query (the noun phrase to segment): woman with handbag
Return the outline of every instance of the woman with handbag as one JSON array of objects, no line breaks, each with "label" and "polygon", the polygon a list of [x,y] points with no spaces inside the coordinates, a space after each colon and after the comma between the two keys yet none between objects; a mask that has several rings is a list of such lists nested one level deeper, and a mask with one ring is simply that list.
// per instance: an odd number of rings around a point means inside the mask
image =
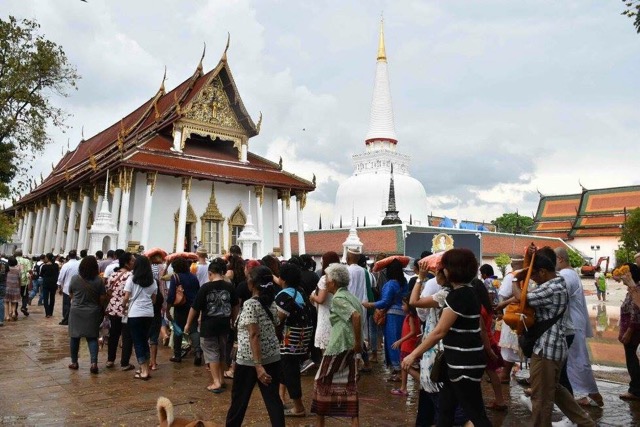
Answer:
[{"label": "woman with handbag", "polygon": [[98,342],[99,328],[104,316],[103,309],[103,303],[106,293],[103,281],[99,274],[99,267],[95,256],[87,256],[80,262],[78,274],[72,277],[69,289],[71,300],[69,319],[70,352],[71,362],[68,367],[73,370],[78,370],[78,355],[81,337],[85,337],[89,348],[91,363],[90,370],[91,374],[98,374]]},{"label": "woman with handbag", "polygon": [[394,343],[402,337],[402,327],[405,315],[402,306],[402,298],[408,294],[408,287],[401,262],[395,259],[386,267],[386,272],[388,280],[386,284],[384,284],[380,301],[374,302],[365,302],[361,304],[366,308],[375,308],[379,314],[379,310],[384,310],[386,313],[384,321],[384,336],[385,358],[387,366],[391,367],[393,373],[390,381],[399,382],[400,362],[400,349],[391,347]]},{"label": "woman with handbag", "polygon": [[478,263],[472,251],[465,249],[451,249],[442,255],[441,263],[443,276],[452,288],[445,299],[445,307],[436,326],[416,349],[403,360],[402,367],[407,371],[423,353],[432,348],[442,339],[444,350],[444,362],[436,362],[437,367],[446,369],[443,385],[439,398],[438,426],[449,426],[454,424],[456,407],[460,405],[475,427],[492,426],[487,417],[481,391],[481,382],[486,364],[483,344],[480,332],[480,303],[470,283],[477,275]]},{"label": "woman with handbag", "polygon": [[158,288],[151,269],[150,261],[145,256],[136,256],[131,276],[127,279],[123,304],[125,308],[126,323],[129,327],[137,359],[140,369],[134,376],[135,379],[146,380],[150,379],[149,370],[150,351],[149,342],[149,333],[154,315],[154,305]]},{"label": "woman with handbag", "polygon": [[123,252],[118,259],[118,268],[108,277],[106,287],[110,299],[106,311],[110,323],[108,345],[108,353],[106,365],[107,368],[113,368],[115,362],[117,350],[119,346],[120,338],[122,338],[122,343],[120,363],[121,370],[126,371],[136,368],[130,362],[133,349],[133,344],[128,324],[122,322],[125,310],[124,303],[124,287],[130,275],[134,265],[135,259],[134,255],[129,252]]},{"label": "woman with handbag", "polygon": [[[173,344],[174,356],[170,358],[171,362],[181,363],[182,359],[182,345],[183,335],[182,331],[186,324],[190,308],[194,302],[200,286],[198,278],[190,272],[190,261],[184,258],[176,258],[171,265],[174,274],[171,276],[167,298],[167,306],[166,317],[171,322],[175,321],[181,330],[179,332],[174,327],[173,336]],[[195,355],[194,364],[199,367],[202,363],[202,352],[200,346],[200,339],[197,327],[193,329],[189,334]],[[173,313],[172,315],[170,309],[173,306]]]}]

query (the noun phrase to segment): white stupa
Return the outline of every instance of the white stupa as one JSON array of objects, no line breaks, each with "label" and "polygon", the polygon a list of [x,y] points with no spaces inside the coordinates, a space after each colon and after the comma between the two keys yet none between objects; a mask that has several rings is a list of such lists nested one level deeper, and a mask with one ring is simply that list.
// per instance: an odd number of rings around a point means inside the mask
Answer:
[{"label": "white stupa", "polygon": [[426,193],[423,185],[416,179],[409,175],[410,156],[397,152],[398,141],[395,130],[384,38],[383,22],[381,20],[376,70],[369,129],[365,139],[366,148],[364,152],[353,156],[354,174],[341,184],[337,191],[333,222],[334,226],[338,227],[342,219],[346,221],[352,214],[353,208],[358,223],[363,226],[380,225],[388,206],[389,188],[392,166],[395,180],[395,202],[399,217],[405,224],[411,221],[415,225],[428,225],[428,217]]}]

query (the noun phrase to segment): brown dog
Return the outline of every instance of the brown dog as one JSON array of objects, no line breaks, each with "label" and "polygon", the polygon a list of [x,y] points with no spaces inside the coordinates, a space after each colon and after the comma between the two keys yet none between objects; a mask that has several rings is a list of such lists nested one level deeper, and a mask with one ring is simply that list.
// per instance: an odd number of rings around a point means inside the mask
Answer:
[{"label": "brown dog", "polygon": [[170,400],[164,397],[159,397],[157,401],[157,410],[160,427],[218,427],[218,424],[209,421],[195,420],[189,420],[182,418],[174,418],[174,412],[173,405]]}]

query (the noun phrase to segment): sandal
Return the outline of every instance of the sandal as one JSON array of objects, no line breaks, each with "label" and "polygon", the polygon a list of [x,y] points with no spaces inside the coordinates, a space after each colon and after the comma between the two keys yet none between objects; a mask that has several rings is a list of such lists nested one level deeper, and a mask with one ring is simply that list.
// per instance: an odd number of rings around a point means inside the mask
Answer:
[{"label": "sandal", "polygon": [[223,374],[224,378],[231,379],[235,378],[234,377],[234,372],[232,371],[225,371]]},{"label": "sandal", "polygon": [[627,392],[620,395],[619,396],[620,399],[628,401],[640,401],[640,396],[637,396],[631,393]]},{"label": "sandal", "polygon": [[393,395],[398,396],[408,396],[409,393],[406,391],[401,390],[403,389],[392,389],[390,393]]},{"label": "sandal", "polygon": [[114,362],[108,361],[105,366],[107,368],[113,368],[114,366]]},{"label": "sandal", "polygon": [[284,415],[287,417],[306,417],[306,411],[298,412],[298,413],[293,411],[295,410],[292,408],[290,409],[285,409],[284,411]]},{"label": "sandal", "polygon": [[146,381],[150,379],[151,378],[150,375],[145,376],[143,377],[140,373],[136,373],[134,376],[134,379],[143,380],[141,381]]},{"label": "sandal", "polygon": [[493,402],[489,405],[486,405],[486,409],[487,409],[500,412],[504,412],[508,411],[508,405],[504,404],[502,405],[495,403],[497,402]]},{"label": "sandal", "polygon": [[78,363],[72,363],[68,365],[68,368],[72,370],[78,370],[79,368],[79,367]]}]

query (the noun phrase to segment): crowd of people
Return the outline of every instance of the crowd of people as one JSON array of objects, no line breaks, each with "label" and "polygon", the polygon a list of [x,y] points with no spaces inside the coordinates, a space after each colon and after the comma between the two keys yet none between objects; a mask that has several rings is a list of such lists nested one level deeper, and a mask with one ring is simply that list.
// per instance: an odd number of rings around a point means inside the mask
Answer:
[{"label": "crowd of people", "polygon": [[[183,363],[190,353],[196,366],[206,365],[210,376],[206,390],[214,394],[225,393],[230,379],[231,404],[226,415],[226,426],[242,426],[253,390],[257,384],[273,426],[284,426],[286,417],[306,417],[309,410],[316,415],[317,425],[322,426],[327,416],[349,418],[352,425],[359,425],[358,380],[377,363],[380,352],[389,371],[390,395],[408,396],[411,378],[420,391],[415,426],[491,425],[486,411],[508,411],[502,385],[511,384],[514,366],[524,360],[516,331],[501,319],[506,307],[523,299],[534,310],[537,325],[545,325],[534,338],[529,377],[518,380],[525,384],[523,402],[532,409],[534,426],[550,426],[554,402],[571,422],[584,427],[596,424],[583,407],[605,405],[592,373],[586,340],[593,335],[581,280],[570,266],[566,249],[528,249],[536,253],[527,271],[520,260],[513,261],[512,270],[500,282],[489,264],[480,266],[472,251],[454,248],[436,256],[426,251],[412,265],[414,275],[407,274],[407,257],[376,256],[377,268],[371,269],[367,258],[357,250],[348,250],[344,265],[336,252],[325,252],[318,270],[312,256],[304,255],[283,261],[270,254],[259,260],[244,260],[238,246],[232,246],[226,256],[212,257],[194,243],[195,253],[168,255],[158,248],[139,255],[119,249],[93,255],[72,250],[64,257],[49,253],[29,260],[20,250],[0,260],[0,324],[17,321],[19,309],[26,318],[36,296],[48,320],[53,316],[57,293],[62,296],[62,325],[68,325],[70,370],[80,369],[79,352],[82,337],[88,343],[90,373],[99,374],[98,356],[101,345],[107,344],[106,370],[115,370],[118,350],[120,371],[134,371],[134,379],[148,381],[158,369],[158,345],[173,345],[172,363]],[[621,308],[620,333],[631,381],[627,392],[619,397],[625,400],[640,400],[640,367],[637,350],[640,343],[640,267],[628,263],[627,274],[618,277],[629,289]],[[316,367],[312,396],[302,396],[301,374]],[[485,404],[481,383],[485,377],[492,385],[493,399]],[[532,283],[525,295],[521,287],[524,270],[529,272]],[[135,350],[137,366],[130,362]]]}]

